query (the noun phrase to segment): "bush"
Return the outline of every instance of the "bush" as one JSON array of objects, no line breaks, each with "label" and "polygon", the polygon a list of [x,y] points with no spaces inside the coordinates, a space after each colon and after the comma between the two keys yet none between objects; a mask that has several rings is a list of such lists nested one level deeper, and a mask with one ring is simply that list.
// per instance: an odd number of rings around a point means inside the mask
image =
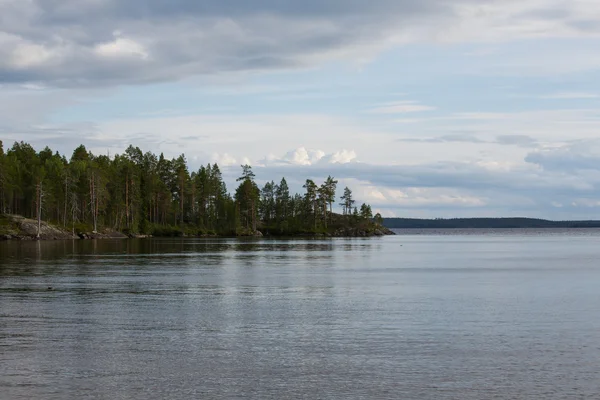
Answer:
[{"label": "bush", "polygon": [[181,228],[177,227],[169,226],[154,226],[153,230],[152,231],[152,235],[158,237],[179,237],[183,236],[184,233]]}]

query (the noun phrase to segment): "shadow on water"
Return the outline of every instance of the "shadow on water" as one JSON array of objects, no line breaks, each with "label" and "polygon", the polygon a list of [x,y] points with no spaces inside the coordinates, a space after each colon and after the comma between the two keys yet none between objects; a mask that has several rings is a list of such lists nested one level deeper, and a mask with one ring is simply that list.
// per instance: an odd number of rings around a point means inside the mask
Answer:
[{"label": "shadow on water", "polygon": [[141,270],[158,266],[182,266],[199,267],[222,266],[225,260],[235,260],[243,266],[276,266],[280,263],[297,260],[314,260],[318,266],[323,266],[346,253],[352,253],[352,257],[367,257],[371,251],[377,251],[380,245],[376,240],[314,239],[290,240],[258,239],[189,239],[94,240],[52,241],[26,241],[0,242],[0,276],[27,276],[61,274],[94,275],[107,271],[135,269]]}]

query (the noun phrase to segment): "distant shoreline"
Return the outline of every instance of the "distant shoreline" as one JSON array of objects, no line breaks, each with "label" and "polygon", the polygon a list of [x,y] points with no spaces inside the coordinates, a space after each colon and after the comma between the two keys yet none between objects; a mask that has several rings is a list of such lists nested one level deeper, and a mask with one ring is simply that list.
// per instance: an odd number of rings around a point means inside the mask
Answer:
[{"label": "distant shoreline", "polygon": [[467,218],[445,219],[423,219],[401,218],[386,218],[382,224],[389,229],[520,229],[535,228],[539,229],[552,228],[568,228],[573,229],[600,228],[600,221],[593,220],[571,221],[554,221],[541,219],[527,218]]}]

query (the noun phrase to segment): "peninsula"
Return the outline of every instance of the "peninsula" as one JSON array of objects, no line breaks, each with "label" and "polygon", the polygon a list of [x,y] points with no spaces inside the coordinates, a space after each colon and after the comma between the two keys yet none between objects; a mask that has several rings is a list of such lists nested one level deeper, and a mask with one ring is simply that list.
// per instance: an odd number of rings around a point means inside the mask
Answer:
[{"label": "peninsula", "polygon": [[[93,154],[82,145],[76,148],[69,159],[47,147],[39,152],[26,142],[16,142],[5,152],[0,141],[0,238],[31,238],[46,239],[166,236],[376,236],[394,233],[382,225],[383,220],[379,214],[373,215],[370,205],[357,203],[350,188],[344,187],[341,197],[337,197],[337,180],[330,176],[319,185],[310,178],[302,182],[303,193],[292,193],[284,177],[277,183],[267,181],[258,186],[251,165],[242,165],[236,188],[232,195],[228,192],[219,167],[215,162],[190,172],[185,155],[169,160],[161,152],[159,156],[130,145],[124,153],[113,156]],[[342,213],[333,213],[333,206],[339,199]]]}]

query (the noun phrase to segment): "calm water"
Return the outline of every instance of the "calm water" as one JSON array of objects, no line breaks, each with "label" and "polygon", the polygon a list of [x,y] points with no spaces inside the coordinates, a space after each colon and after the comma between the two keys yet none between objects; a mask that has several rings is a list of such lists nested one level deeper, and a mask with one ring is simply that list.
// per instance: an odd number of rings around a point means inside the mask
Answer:
[{"label": "calm water", "polygon": [[146,240],[0,243],[0,399],[142,399],[243,398],[370,399],[600,399],[600,230],[579,231],[455,231],[432,235],[423,231],[378,239],[298,240],[289,241],[187,240]]}]

